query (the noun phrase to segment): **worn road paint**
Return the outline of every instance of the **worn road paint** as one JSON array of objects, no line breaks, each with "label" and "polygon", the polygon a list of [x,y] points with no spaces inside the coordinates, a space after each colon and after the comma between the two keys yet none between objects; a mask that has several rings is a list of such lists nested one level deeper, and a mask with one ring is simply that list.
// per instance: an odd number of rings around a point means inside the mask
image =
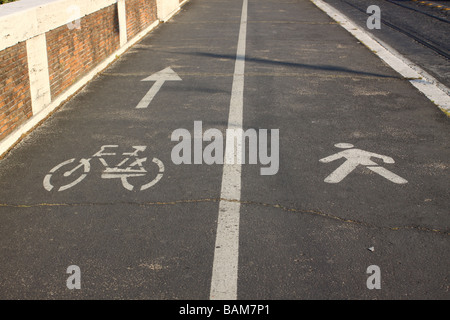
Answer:
[{"label": "worn road paint", "polygon": [[[239,227],[240,209],[241,183],[241,164],[234,162],[234,164],[225,164],[223,170],[221,195],[221,199],[228,199],[239,200],[234,202],[223,200],[219,202],[219,209],[218,224],[216,238],[210,294],[210,299],[215,300],[237,300],[238,255],[239,247]],[[239,36],[233,80],[228,123],[228,129],[242,129],[243,119],[243,98],[247,23],[247,14],[248,0],[243,0]],[[242,153],[242,146],[239,147],[240,144],[231,144],[238,150],[230,150],[228,143],[225,151],[225,155],[233,154],[236,155]]]},{"label": "worn road paint", "polygon": [[380,166],[375,162],[371,160],[371,157],[382,159],[386,163],[391,164],[395,163],[393,158],[354,148],[353,144],[343,143],[339,143],[334,146],[343,149],[349,149],[319,160],[321,163],[328,163],[343,158],[347,160],[327,177],[323,180],[328,183],[339,183],[349,174],[354,171],[357,167],[361,165],[382,176],[392,182],[398,184],[404,184],[409,182],[388,170]]},{"label": "worn road paint", "polygon": [[[58,188],[58,192],[64,191],[69,189],[81,182],[90,172],[90,161],[94,158],[98,158],[100,162],[105,168],[101,175],[101,179],[120,179],[124,188],[130,191],[135,190],[135,186],[128,181],[129,178],[146,176],[148,172],[143,165],[147,160],[147,157],[142,158],[138,158],[138,153],[146,150],[146,146],[133,146],[134,151],[121,154],[127,157],[114,166],[110,166],[103,157],[116,155],[116,152],[106,152],[106,149],[118,148],[118,145],[104,145],[90,158],[80,160],[78,165],[69,170],[65,169],[61,170],[59,169],[71,164],[76,160],[75,158],[65,161],[52,168],[44,178],[43,183],[44,188],[48,191],[52,191],[55,187],[51,181],[52,176],[59,170],[59,174],[67,178],[71,177],[75,180]],[[158,183],[161,179],[165,170],[164,165],[161,160],[153,157],[152,162],[158,166],[159,170],[155,178],[151,181],[141,186],[139,190],[142,191],[146,190]],[[127,162],[131,162],[128,167],[124,167]],[[76,172],[81,176],[71,176]]]},{"label": "worn road paint", "polygon": [[159,91],[164,83],[167,81],[181,81],[182,79],[169,67],[156,73],[140,81],[156,81],[152,87],[142,99],[136,107],[138,109],[147,108],[150,104],[153,99]]}]

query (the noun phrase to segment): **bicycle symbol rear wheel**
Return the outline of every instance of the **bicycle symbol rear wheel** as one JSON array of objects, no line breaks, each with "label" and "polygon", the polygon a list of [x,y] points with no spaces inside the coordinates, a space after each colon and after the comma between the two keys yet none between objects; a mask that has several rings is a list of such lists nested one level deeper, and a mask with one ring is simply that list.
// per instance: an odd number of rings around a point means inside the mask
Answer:
[{"label": "bicycle symbol rear wheel", "polygon": [[57,186],[53,185],[52,179],[55,174],[57,174],[65,178],[70,177],[69,182],[59,182],[59,186],[58,191],[59,192],[69,189],[82,181],[86,177],[90,170],[90,159],[81,159],[78,165],[71,170],[64,171],[60,169],[72,163],[77,159],[74,158],[63,162],[54,167],[44,178],[43,183],[44,188],[48,191],[51,191]]}]

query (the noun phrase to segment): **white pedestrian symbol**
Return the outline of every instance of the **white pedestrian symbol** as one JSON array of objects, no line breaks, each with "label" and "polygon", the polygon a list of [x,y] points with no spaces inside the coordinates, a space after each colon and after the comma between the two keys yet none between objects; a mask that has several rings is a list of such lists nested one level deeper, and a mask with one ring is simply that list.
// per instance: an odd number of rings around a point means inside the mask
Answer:
[{"label": "white pedestrian symbol", "polygon": [[382,159],[385,163],[392,164],[396,162],[390,157],[354,148],[354,145],[347,143],[339,143],[334,146],[345,150],[325,158],[318,160],[323,163],[328,163],[343,158],[347,159],[344,163],[323,180],[328,183],[338,183],[344,179],[349,174],[360,165],[364,166],[374,172],[382,176],[392,182],[398,184],[406,184],[408,181],[380,166],[369,158],[372,157]]}]

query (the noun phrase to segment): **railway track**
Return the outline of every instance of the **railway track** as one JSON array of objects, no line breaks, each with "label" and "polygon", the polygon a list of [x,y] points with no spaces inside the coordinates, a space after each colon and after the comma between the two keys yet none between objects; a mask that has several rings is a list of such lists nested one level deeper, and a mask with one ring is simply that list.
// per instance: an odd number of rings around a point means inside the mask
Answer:
[{"label": "railway track", "polygon": [[[428,39],[426,39],[418,33],[408,30],[394,22],[390,21],[384,17],[381,19],[381,23],[396,31],[401,33],[421,44],[436,53],[449,60],[450,60],[450,53],[444,49],[440,47],[440,44],[434,42]],[[422,14],[429,17],[433,19],[437,22],[444,24],[445,28],[450,28],[450,20],[434,15],[420,9],[411,7],[402,3],[397,2],[392,0],[385,0],[385,1],[403,8]],[[346,4],[366,14],[366,9],[345,0],[341,0]]]},{"label": "railway track", "polygon": [[[450,23],[450,20],[443,18],[437,16],[424,11],[416,8],[411,7],[401,3],[391,0],[384,0],[395,5],[411,10],[422,14],[433,18],[446,23]],[[419,3],[422,3],[420,2],[416,1]]]},{"label": "railway track", "polygon": [[433,7],[439,9],[443,11],[450,11],[450,6],[442,5],[444,4],[437,3],[433,1],[428,1],[416,0],[412,0],[412,1],[422,5]]}]

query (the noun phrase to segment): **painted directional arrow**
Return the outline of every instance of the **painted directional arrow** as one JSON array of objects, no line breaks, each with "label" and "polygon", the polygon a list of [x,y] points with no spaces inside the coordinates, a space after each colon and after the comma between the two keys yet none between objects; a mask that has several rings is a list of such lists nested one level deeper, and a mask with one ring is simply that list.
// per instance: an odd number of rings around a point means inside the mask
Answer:
[{"label": "painted directional arrow", "polygon": [[166,68],[140,81],[156,81],[152,87],[142,99],[136,107],[138,109],[147,108],[164,83],[166,81],[181,81],[182,79],[169,67]]}]

